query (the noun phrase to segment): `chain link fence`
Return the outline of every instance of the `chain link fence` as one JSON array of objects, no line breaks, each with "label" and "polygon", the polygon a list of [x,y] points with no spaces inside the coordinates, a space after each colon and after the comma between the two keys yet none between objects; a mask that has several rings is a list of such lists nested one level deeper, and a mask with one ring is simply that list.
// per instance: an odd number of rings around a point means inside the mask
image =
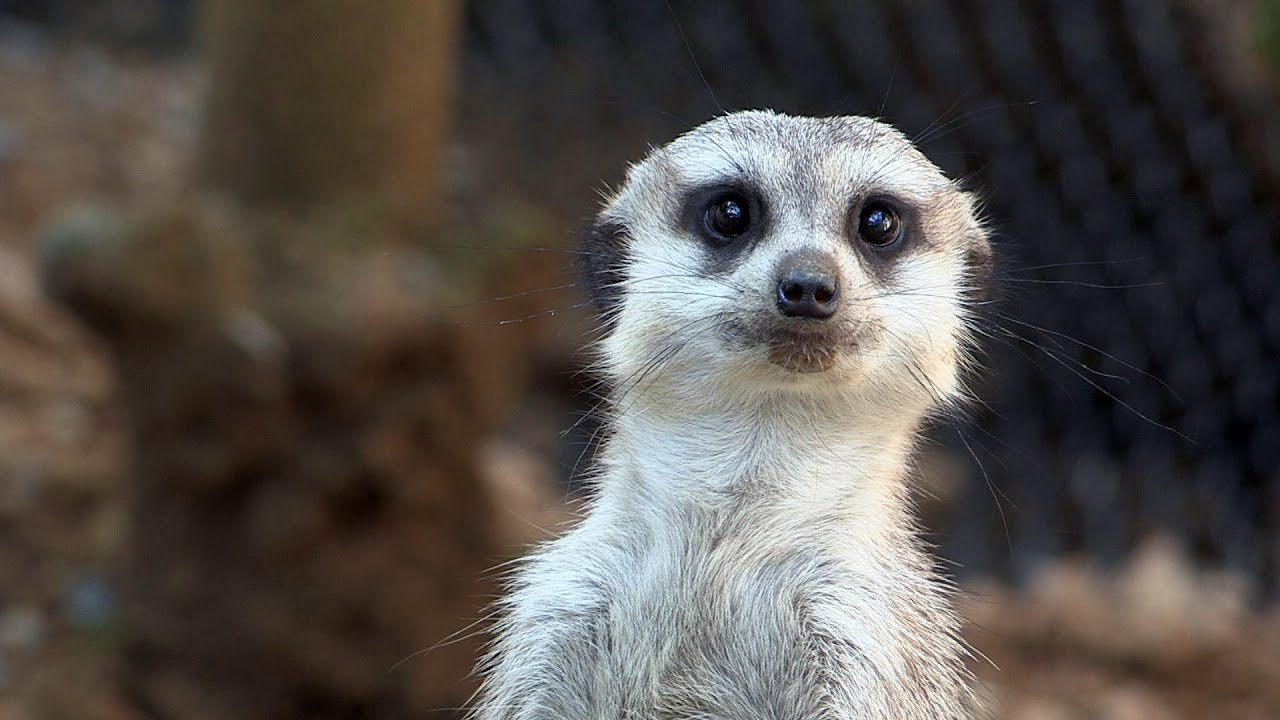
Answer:
[{"label": "chain link fence", "polygon": [[946,555],[968,572],[1024,577],[1047,558],[1074,551],[1116,563],[1145,535],[1161,530],[1182,539],[1201,561],[1241,571],[1272,597],[1280,586],[1280,260],[1280,129],[1260,87],[1245,78],[1224,44],[1231,27],[1210,22],[1228,7],[1144,0],[752,1],[472,0],[466,17],[463,131],[471,148],[485,148],[489,189],[529,196],[585,214],[601,178],[616,182],[627,159],[724,109],[767,107],[796,114],[879,114],[916,138],[931,159],[981,193],[998,234],[1002,302],[987,319],[990,358],[980,406],[967,421],[938,429],[936,441],[968,462],[967,481],[933,524]]}]

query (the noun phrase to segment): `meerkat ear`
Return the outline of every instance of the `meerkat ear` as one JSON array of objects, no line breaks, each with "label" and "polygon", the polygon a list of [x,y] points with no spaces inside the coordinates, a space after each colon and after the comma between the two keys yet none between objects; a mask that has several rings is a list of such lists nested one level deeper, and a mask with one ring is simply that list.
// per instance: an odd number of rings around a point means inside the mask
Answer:
[{"label": "meerkat ear", "polygon": [[622,224],[613,220],[596,219],[581,230],[579,238],[578,265],[591,302],[599,314],[608,321],[612,319],[621,303],[623,291],[622,284],[625,279],[625,265],[630,238],[627,228]]},{"label": "meerkat ear", "polygon": [[996,293],[995,269],[997,262],[993,249],[985,231],[974,241],[964,255],[966,287],[965,294],[971,300],[978,303],[984,303],[993,299]]},{"label": "meerkat ear", "polygon": [[968,228],[961,230],[959,234],[968,236],[968,246],[964,254],[964,273],[966,282],[964,290],[967,297],[975,302],[982,303],[993,299],[996,293],[995,280],[995,272],[998,260],[991,242],[991,232],[983,218],[981,199],[972,191],[963,191],[960,196],[966,206],[964,214],[970,219]]}]

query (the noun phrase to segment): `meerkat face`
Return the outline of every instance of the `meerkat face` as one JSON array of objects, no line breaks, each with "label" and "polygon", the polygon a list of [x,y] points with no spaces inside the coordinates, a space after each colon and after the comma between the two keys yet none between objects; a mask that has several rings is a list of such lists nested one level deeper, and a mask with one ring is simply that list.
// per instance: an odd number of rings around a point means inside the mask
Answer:
[{"label": "meerkat face", "polygon": [[921,154],[900,131],[864,117],[804,118],[751,110],[717,118],[672,141],[629,169],[624,187],[608,201],[582,246],[594,302],[606,321],[601,364],[623,393],[642,382],[657,390],[678,384],[741,391],[837,392],[870,389],[892,403],[909,396],[928,403],[949,401],[959,395],[959,371],[967,354],[971,314],[990,271],[990,248],[972,199]]}]

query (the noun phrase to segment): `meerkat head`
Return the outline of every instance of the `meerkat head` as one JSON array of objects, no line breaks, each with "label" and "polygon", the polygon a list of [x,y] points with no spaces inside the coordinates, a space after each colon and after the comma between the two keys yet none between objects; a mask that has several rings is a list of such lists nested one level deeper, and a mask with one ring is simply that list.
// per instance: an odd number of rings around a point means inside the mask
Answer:
[{"label": "meerkat head", "polygon": [[583,255],[594,302],[605,320],[600,364],[617,391],[657,394],[681,403],[704,394],[845,394],[914,412],[949,403],[962,395],[960,376],[970,349],[972,313],[990,272],[990,246],[972,196],[961,190],[894,128],[865,117],[805,118],[752,110],[720,117],[688,132],[629,168],[624,185],[611,197],[584,238]]}]

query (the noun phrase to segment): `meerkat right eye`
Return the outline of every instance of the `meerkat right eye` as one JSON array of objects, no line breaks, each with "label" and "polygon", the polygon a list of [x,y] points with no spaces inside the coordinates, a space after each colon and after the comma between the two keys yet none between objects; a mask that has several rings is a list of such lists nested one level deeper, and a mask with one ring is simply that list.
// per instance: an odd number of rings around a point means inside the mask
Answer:
[{"label": "meerkat right eye", "polygon": [[716,239],[727,242],[743,234],[750,228],[751,222],[748,199],[740,194],[733,193],[719,196],[712,201],[705,210],[704,219],[706,227]]},{"label": "meerkat right eye", "polygon": [[902,225],[899,217],[893,208],[882,202],[871,202],[864,206],[859,216],[859,235],[865,242],[878,247],[886,247],[898,240],[902,233]]}]

